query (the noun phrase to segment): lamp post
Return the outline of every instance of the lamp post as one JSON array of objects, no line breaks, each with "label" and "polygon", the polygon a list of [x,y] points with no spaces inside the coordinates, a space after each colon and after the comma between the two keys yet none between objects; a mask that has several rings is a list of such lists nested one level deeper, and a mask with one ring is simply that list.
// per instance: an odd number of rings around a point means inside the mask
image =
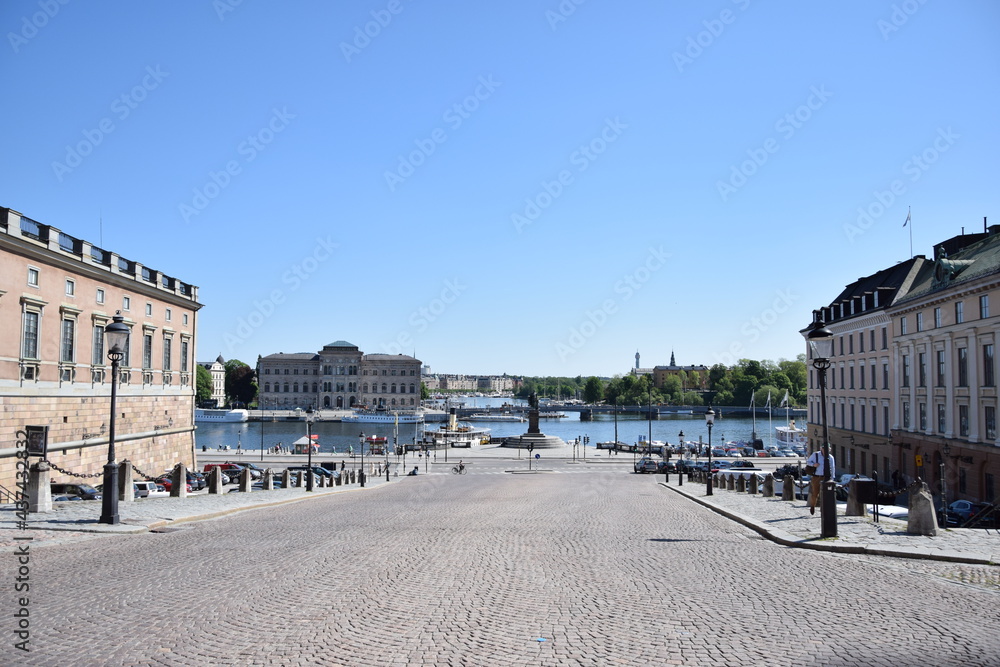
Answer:
[{"label": "lamp post", "polygon": [[364,488],[365,484],[364,463],[364,454],[365,436],[362,431],[359,435],[359,443],[361,454],[361,466],[359,478],[360,480],[360,487]]},{"label": "lamp post", "polygon": [[711,457],[712,455],[712,428],[714,423],[715,413],[710,406],[705,416],[706,422],[708,429],[708,445],[707,449],[708,453],[708,462],[706,494],[710,496],[713,495],[713,486]]},{"label": "lamp post", "polygon": [[311,463],[312,455],[312,426],[315,420],[315,414],[311,406],[306,409],[305,418],[307,434],[307,463],[308,473],[306,477],[306,492],[312,492],[314,487],[314,474]]},{"label": "lamp post", "polygon": [[117,310],[110,324],[105,327],[104,335],[108,351],[107,355],[111,362],[111,385],[108,459],[104,467],[102,497],[102,513],[98,522],[115,525],[119,524],[118,501],[118,466],[115,453],[115,428],[117,385],[119,381],[119,363],[123,359],[130,332],[129,327],[124,324],[124,319]]},{"label": "lamp post", "polygon": [[[678,449],[679,462],[682,463],[684,462],[684,440],[683,442],[684,434],[681,430],[678,435],[679,440]],[[678,486],[683,485],[683,478],[684,470],[680,469],[678,471]]]},{"label": "lamp post", "polygon": [[941,459],[940,469],[941,487],[941,496],[942,510],[945,514],[944,519],[947,526],[947,511],[948,507],[946,493],[946,460],[950,453],[950,447],[949,443],[945,442],[942,448],[943,455]]},{"label": "lamp post", "polygon": [[822,450],[824,459],[824,470],[821,494],[821,538],[837,537],[837,528],[834,484],[831,479],[829,451],[829,433],[827,419],[826,390],[826,374],[831,365],[830,358],[833,352],[834,338],[833,334],[825,325],[821,319],[807,336],[813,365],[817,369],[820,393],[823,440]]}]

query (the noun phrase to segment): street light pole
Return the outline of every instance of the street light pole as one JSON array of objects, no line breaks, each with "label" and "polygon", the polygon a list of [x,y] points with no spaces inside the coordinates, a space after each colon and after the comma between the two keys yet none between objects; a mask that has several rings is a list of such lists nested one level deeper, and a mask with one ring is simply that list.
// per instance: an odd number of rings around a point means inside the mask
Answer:
[{"label": "street light pole", "polygon": [[705,416],[708,429],[708,462],[706,494],[710,496],[713,495],[713,486],[711,456],[712,458],[712,428],[714,423],[715,413],[710,406]]},{"label": "street light pole", "polygon": [[314,474],[311,461],[312,457],[312,435],[311,431],[312,425],[315,419],[315,414],[310,405],[306,411],[307,448],[307,463],[308,473],[306,477],[306,492],[312,492],[314,487]]},{"label": "street light pole", "polygon": [[[681,430],[678,435],[679,440],[678,447],[678,451],[679,463],[684,464],[684,440],[683,442],[684,434]],[[683,480],[684,470],[680,468],[678,470],[678,486],[683,486]]]},{"label": "street light pole", "polygon": [[831,365],[830,359],[833,351],[833,334],[825,325],[821,319],[807,336],[814,366],[817,370],[820,389],[821,409],[821,417],[823,432],[823,442],[822,449],[824,461],[824,472],[820,498],[821,504],[821,538],[837,537],[835,494],[834,484],[831,479],[829,432],[827,417],[826,392],[826,374]]},{"label": "street light pole", "polygon": [[359,444],[361,452],[361,456],[360,483],[360,487],[364,488],[365,484],[364,461],[364,454],[365,436],[362,431],[359,435]]},{"label": "street light pole", "polygon": [[102,504],[102,513],[99,519],[100,523],[115,525],[119,524],[118,503],[119,499],[118,480],[118,466],[115,451],[115,429],[117,386],[119,381],[119,363],[123,359],[130,332],[128,326],[124,324],[124,320],[119,311],[113,317],[112,323],[106,326],[104,333],[108,351],[107,355],[111,362],[111,385],[108,459],[103,471]]}]

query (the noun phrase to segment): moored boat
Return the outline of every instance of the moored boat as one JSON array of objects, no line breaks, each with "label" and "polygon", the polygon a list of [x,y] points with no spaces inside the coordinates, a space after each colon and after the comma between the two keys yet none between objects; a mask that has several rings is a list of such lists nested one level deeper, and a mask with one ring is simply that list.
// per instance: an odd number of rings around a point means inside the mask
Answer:
[{"label": "moored boat", "polygon": [[386,424],[405,423],[418,423],[423,422],[423,412],[412,410],[404,410],[394,411],[382,409],[358,409],[351,414],[342,418],[341,422],[358,423],[382,423]]},{"label": "moored boat", "polygon": [[225,422],[236,423],[248,421],[249,414],[247,410],[243,409],[235,409],[231,410],[223,409],[203,409],[199,408],[195,410],[195,422]]}]

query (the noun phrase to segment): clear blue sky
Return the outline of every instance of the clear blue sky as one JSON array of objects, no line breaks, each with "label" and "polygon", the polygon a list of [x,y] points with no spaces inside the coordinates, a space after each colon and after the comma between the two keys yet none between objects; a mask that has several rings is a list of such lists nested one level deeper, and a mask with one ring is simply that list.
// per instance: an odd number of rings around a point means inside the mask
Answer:
[{"label": "clear blue sky", "polygon": [[836,3],[746,0],[706,2],[415,2],[110,1],[101,3],[9,0],[0,5],[5,121],[0,128],[0,204],[200,287],[199,359],[238,358],[252,365],[258,354],[311,351],[342,338],[369,352],[413,352],[436,372],[566,375],[625,373],[639,350],[643,366],[668,363],[672,349],[681,364],[791,358],[805,349],[798,331],[849,282],[909,257],[909,228],[902,227],[911,206],[914,254],[929,254],[934,242],[1000,220],[998,90],[1000,86],[1000,4],[983,1],[853,0]]}]

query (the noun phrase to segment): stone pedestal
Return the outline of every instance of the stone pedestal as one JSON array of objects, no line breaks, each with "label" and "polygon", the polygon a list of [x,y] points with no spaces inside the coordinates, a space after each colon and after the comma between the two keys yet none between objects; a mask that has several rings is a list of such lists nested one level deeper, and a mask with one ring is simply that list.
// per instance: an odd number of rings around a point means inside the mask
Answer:
[{"label": "stone pedestal", "polygon": [[742,493],[746,492],[746,479],[740,474],[736,479],[736,491]]},{"label": "stone pedestal", "polygon": [[937,525],[936,512],[934,507],[933,498],[927,485],[918,479],[908,487],[909,497],[909,511],[907,525],[907,533],[928,536],[937,536]]},{"label": "stone pedestal", "polygon": [[208,479],[208,494],[220,494],[223,492],[222,471],[220,467],[217,466],[212,468]]},{"label": "stone pedestal", "polygon": [[758,493],[758,476],[755,474],[751,474],[749,480],[749,486],[748,493],[755,495]]},{"label": "stone pedestal", "polygon": [[291,487],[291,472],[286,468],[282,473],[282,488],[287,489]]},{"label": "stone pedestal", "polygon": [[790,475],[786,475],[783,479],[782,498],[783,501],[792,501],[795,497],[795,479]]},{"label": "stone pedestal", "polygon": [[769,498],[774,496],[774,479],[773,475],[769,474],[765,478],[763,484],[763,491],[762,493],[763,497]]},{"label": "stone pedestal", "polygon": [[274,488],[273,474],[271,469],[266,469],[264,472],[263,486],[263,490],[268,491],[273,490]]},{"label": "stone pedestal", "polygon": [[735,490],[735,475],[726,475],[726,489],[730,491]]},{"label": "stone pedestal", "polygon": [[50,466],[44,462],[40,462],[30,465],[27,490],[28,513],[41,513],[53,511],[50,481]]},{"label": "stone pedestal", "polygon": [[181,463],[174,467],[171,477],[171,486],[170,497],[186,498],[187,494],[187,470],[185,465]]},{"label": "stone pedestal", "polygon": [[118,481],[118,485],[119,501],[126,503],[134,502],[135,498],[133,479],[133,467],[131,461],[124,461],[119,464]]},{"label": "stone pedestal", "polygon": [[240,475],[239,487],[241,492],[249,493],[252,489],[252,476],[250,468],[244,468]]}]

